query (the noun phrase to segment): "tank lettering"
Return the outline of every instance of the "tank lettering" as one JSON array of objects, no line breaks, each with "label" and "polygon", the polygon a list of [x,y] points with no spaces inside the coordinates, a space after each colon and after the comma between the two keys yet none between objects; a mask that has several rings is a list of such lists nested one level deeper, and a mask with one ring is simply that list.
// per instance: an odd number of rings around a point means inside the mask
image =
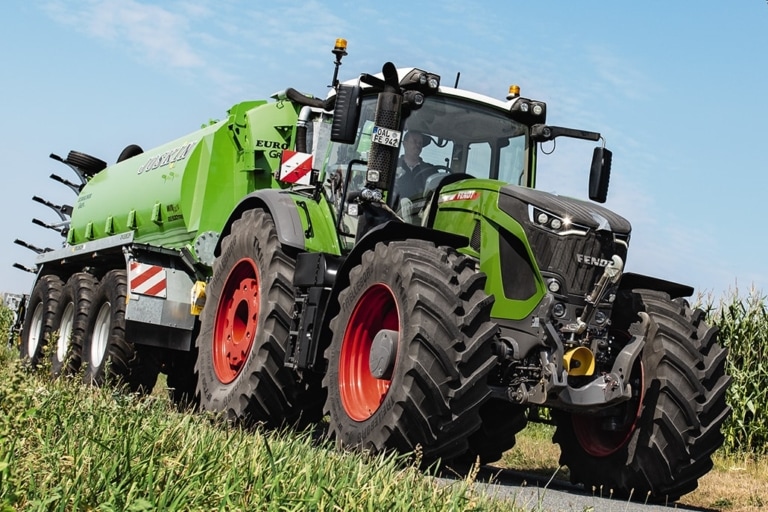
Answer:
[{"label": "tank lettering", "polygon": [[150,158],[138,169],[137,174],[141,174],[158,168],[166,166],[177,161],[182,160],[187,157],[198,141],[193,142],[190,142],[176,148],[166,151],[159,155],[154,156]]},{"label": "tank lettering", "polygon": [[288,149],[288,144],[284,142],[271,141],[267,140],[255,140],[254,144],[256,148],[269,149],[280,149],[278,150]]}]

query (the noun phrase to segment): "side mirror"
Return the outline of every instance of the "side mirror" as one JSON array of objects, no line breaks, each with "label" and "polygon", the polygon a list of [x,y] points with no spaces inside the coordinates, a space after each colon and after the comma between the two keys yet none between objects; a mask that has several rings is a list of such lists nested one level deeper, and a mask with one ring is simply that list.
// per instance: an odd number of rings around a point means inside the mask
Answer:
[{"label": "side mirror", "polygon": [[601,203],[606,202],[609,185],[612,157],[612,152],[604,147],[596,147],[593,153],[593,157],[591,167],[589,185],[589,198],[594,201]]},{"label": "side mirror", "polygon": [[352,144],[355,140],[357,127],[360,114],[360,103],[361,87],[354,85],[339,85],[337,89],[331,133],[331,141],[346,144]]}]

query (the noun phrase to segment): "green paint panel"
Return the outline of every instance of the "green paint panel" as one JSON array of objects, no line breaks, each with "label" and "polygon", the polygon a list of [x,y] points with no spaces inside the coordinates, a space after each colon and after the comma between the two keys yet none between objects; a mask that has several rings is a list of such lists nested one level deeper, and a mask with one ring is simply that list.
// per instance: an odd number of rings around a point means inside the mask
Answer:
[{"label": "green paint panel", "polygon": [[[507,184],[498,181],[477,179],[462,181],[441,189],[441,202],[434,223],[434,228],[463,235],[471,240],[477,223],[480,222],[480,251],[467,247],[461,251],[479,258],[481,271],[487,274],[486,292],[496,297],[492,311],[493,317],[519,320],[525,318],[532,313],[546,293],[545,283],[536,265],[535,258],[522,226],[498,207],[499,190]],[[504,294],[501,267],[505,263],[501,260],[499,246],[501,229],[507,231],[522,241],[534,266],[535,275],[536,293],[523,300],[508,299]]]}]

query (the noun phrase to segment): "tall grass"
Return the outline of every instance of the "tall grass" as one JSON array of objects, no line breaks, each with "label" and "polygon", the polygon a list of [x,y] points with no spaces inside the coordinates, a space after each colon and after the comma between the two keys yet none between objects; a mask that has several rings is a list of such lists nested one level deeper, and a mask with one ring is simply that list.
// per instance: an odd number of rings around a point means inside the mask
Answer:
[{"label": "tall grass", "polygon": [[49,382],[47,368],[33,375],[21,370],[15,353],[4,347],[0,351],[0,510],[285,510],[508,510],[510,505],[477,495],[471,477],[446,485],[429,478],[406,458],[391,456],[368,457],[339,452],[309,433],[247,431],[229,426],[214,416],[177,412],[164,397],[137,398],[112,391],[87,387],[70,378]]},{"label": "tall grass", "polygon": [[766,409],[768,405],[768,308],[766,296],[752,288],[745,296],[740,296],[738,291],[733,291],[730,295],[720,299],[717,305],[711,299],[706,306],[709,321],[720,328],[720,342],[730,350],[726,364],[726,372],[732,376],[732,381],[727,394],[727,400],[733,411],[731,417],[723,426],[725,438],[724,450],[728,453],[749,453],[760,455],[768,453],[768,415]]}]

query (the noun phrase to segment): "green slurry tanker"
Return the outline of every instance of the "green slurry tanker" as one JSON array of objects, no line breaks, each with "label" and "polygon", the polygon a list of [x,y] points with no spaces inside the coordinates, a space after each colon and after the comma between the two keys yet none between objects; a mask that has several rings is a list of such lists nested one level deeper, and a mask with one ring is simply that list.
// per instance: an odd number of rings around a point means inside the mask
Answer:
[{"label": "green slurry tanker", "polygon": [[79,152],[56,158],[76,173],[78,182],[51,175],[78,194],[71,207],[34,198],[59,214],[58,222],[33,221],[64,236],[62,248],[44,249],[16,240],[37,253],[34,271],[36,280],[20,319],[22,359],[33,365],[49,353],[54,374],[82,373],[90,384],[118,383],[139,394],[152,389],[160,372],[165,373],[173,399],[250,424],[305,426],[327,418],[328,435],[343,447],[408,452],[420,446],[425,461],[494,461],[515,444],[515,435],[544,408],[556,426],[554,437],[574,482],[610,489],[617,495],[672,500],[694,489],[723,440],[720,428],[730,411],[726,404],[725,350],[717,343],[717,332],[684,300],[694,292],[689,286],[623,271],[630,243],[630,222],[605,207],[612,153],[599,143],[589,171],[589,201],[535,190],[539,144],[563,137],[600,142],[600,133],[546,125],[547,104],[522,97],[514,85],[504,100],[444,86],[436,73],[384,64],[382,72],[342,83],[336,78],[347,43],[338,39],[332,90],[323,100],[288,89],[267,100],[237,103],[223,120],[148,152],[130,144],[113,165]]}]

